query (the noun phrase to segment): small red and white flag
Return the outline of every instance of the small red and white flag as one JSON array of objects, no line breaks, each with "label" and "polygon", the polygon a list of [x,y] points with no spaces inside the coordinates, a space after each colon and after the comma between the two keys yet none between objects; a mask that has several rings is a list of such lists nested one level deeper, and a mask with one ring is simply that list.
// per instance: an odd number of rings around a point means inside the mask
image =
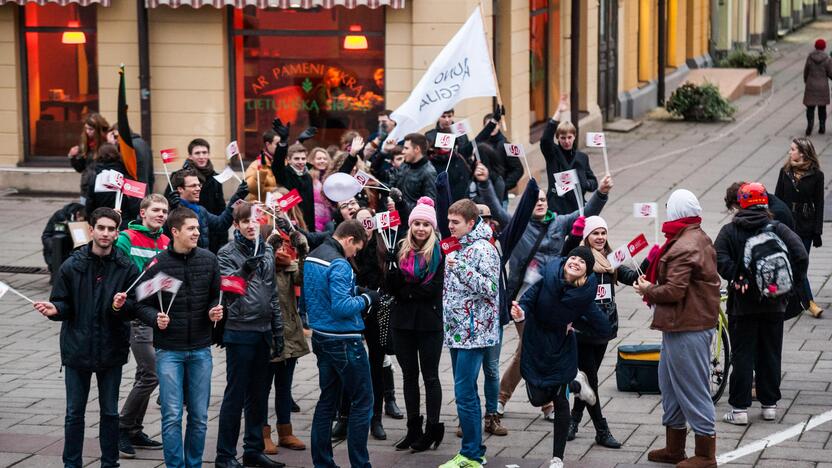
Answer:
[{"label": "small red and white flag", "polygon": [[289,210],[300,203],[302,202],[302,198],[297,189],[292,189],[289,193],[282,197],[277,200],[277,206],[284,212]]},{"label": "small red and white flag", "polygon": [[525,157],[525,153],[523,145],[517,144],[506,143],[504,146],[505,150],[507,156],[512,157],[523,158]]},{"label": "small red and white flag", "polygon": [[394,210],[389,212],[389,227],[391,228],[395,228],[401,225],[401,219],[399,214],[398,211]]},{"label": "small red and white flag", "polygon": [[447,133],[437,133],[434,147],[444,149],[451,149],[454,147],[454,143],[457,137],[455,134]]},{"label": "small red and white flag", "polygon": [[236,140],[229,143],[226,148],[226,156],[227,160],[231,159],[235,156],[239,155],[239,150],[237,141]]},{"label": "small red and white flag", "polygon": [[639,218],[656,218],[658,213],[657,203],[653,202],[646,203],[633,203],[633,216]]},{"label": "small red and white flag", "polygon": [[642,233],[635,238],[627,244],[628,249],[630,256],[634,256],[646,248],[649,244],[647,240],[645,235]]},{"label": "small red and white flag", "polygon": [[244,295],[246,291],[247,287],[247,283],[243,278],[236,276],[221,276],[221,291],[226,292],[232,293],[240,295]]},{"label": "small red and white flag", "polygon": [[624,245],[611,252],[607,257],[613,269],[616,269],[626,262],[632,258],[630,255],[628,245]]},{"label": "small red and white flag", "polygon": [[160,151],[161,159],[164,164],[168,164],[172,163],[176,160],[177,156],[177,150],[174,148],[165,149]]},{"label": "small red and white flag", "polygon": [[457,238],[453,236],[444,239],[440,241],[440,245],[442,252],[446,255],[456,251],[461,250],[462,247]]},{"label": "small red and white flag", "polygon": [[126,195],[132,197],[141,199],[144,198],[146,191],[146,184],[139,182],[127,179],[125,179],[122,188],[122,192]]}]

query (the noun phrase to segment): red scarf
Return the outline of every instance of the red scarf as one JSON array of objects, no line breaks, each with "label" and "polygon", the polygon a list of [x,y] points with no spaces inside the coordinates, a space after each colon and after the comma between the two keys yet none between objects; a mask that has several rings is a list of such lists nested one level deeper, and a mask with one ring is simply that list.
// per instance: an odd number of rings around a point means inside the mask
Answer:
[{"label": "red scarf", "polygon": [[655,284],[657,279],[659,260],[666,251],[670,242],[685,228],[689,226],[701,224],[701,217],[685,217],[674,221],[670,221],[663,223],[662,230],[665,234],[666,239],[665,243],[661,246],[659,253],[653,261],[649,265],[646,273],[646,277],[649,282]]}]

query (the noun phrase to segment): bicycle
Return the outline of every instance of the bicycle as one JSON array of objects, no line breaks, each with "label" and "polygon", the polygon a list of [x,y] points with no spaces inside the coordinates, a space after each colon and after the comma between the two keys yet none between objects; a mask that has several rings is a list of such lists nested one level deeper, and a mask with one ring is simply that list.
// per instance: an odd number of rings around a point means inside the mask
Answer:
[{"label": "bicycle", "polygon": [[710,392],[714,405],[718,402],[724,392],[728,382],[728,378],[731,365],[731,357],[730,342],[728,330],[728,317],[722,305],[727,301],[727,290],[720,290],[721,295],[718,318],[717,328],[711,343],[710,376]]}]

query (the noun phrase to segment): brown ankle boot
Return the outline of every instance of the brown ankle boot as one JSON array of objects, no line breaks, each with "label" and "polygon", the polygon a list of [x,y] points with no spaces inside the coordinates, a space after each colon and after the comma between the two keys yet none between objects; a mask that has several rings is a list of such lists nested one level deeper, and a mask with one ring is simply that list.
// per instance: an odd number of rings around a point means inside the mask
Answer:
[{"label": "brown ankle boot", "polygon": [[653,462],[662,463],[675,464],[683,461],[687,458],[685,453],[686,433],[686,429],[674,429],[666,426],[666,447],[661,449],[650,451],[648,454],[648,460]]},{"label": "brown ankle boot", "polygon": [[264,426],[263,429],[264,453],[272,455],[277,454],[279,450],[278,449],[273,442],[271,438],[271,426]]},{"label": "brown ankle boot", "polygon": [[808,310],[811,315],[815,318],[820,318],[823,312],[823,309],[821,308],[812,300],[813,301],[809,301],[809,306],[807,310]]},{"label": "brown ankle boot", "polygon": [[306,446],[300,439],[293,435],[292,424],[278,424],[277,429],[279,438],[278,443],[281,447],[287,448],[291,450],[305,450]]},{"label": "brown ankle boot", "polygon": [[677,464],[676,468],[717,468],[716,453],[716,436],[709,436],[695,435],[695,456],[687,459]]},{"label": "brown ankle boot", "polygon": [[501,425],[501,421],[500,416],[496,413],[491,414],[485,414],[485,432],[498,436],[505,436],[509,433],[507,429]]}]

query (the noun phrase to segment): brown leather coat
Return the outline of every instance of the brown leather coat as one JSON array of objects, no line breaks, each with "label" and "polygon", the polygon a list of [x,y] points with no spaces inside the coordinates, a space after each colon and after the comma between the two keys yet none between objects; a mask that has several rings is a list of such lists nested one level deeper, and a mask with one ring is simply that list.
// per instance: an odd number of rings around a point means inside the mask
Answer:
[{"label": "brown leather coat", "polygon": [[711,240],[698,225],[692,225],[683,229],[669,244],[665,252],[658,261],[657,282],[646,289],[644,297],[655,307],[651,328],[666,332],[696,331],[710,329],[716,327],[720,297],[720,280],[717,270],[715,249]]}]

